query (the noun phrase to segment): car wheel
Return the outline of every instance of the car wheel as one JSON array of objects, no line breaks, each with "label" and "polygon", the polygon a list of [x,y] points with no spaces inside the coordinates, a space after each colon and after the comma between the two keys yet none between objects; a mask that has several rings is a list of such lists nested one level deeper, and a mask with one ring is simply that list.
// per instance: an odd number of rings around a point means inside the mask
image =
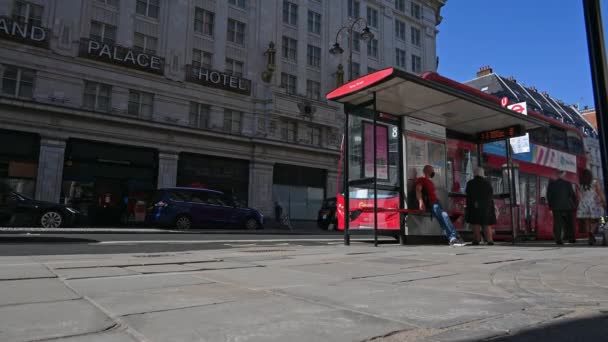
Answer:
[{"label": "car wheel", "polygon": [[255,230],[259,229],[259,224],[257,220],[253,218],[251,218],[247,220],[245,225],[247,230]]},{"label": "car wheel", "polygon": [[177,230],[188,230],[192,227],[192,223],[191,219],[187,216],[179,216],[176,220],[176,221],[175,225]]},{"label": "car wheel", "polygon": [[60,228],[63,223],[63,218],[61,214],[55,211],[48,211],[43,214],[40,219],[40,225],[44,228]]}]

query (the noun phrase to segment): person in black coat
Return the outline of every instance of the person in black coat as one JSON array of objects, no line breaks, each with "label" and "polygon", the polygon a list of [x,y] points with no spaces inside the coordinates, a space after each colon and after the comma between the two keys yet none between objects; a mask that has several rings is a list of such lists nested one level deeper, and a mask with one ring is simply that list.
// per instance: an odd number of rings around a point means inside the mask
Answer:
[{"label": "person in black coat", "polygon": [[473,245],[478,245],[481,239],[480,232],[481,227],[484,227],[485,238],[488,245],[493,245],[492,225],[496,225],[496,219],[493,198],[493,190],[491,185],[484,177],[484,169],[480,167],[475,169],[474,174],[474,178],[468,181],[466,187],[466,204],[465,221],[472,225],[474,236]]},{"label": "person in black coat", "polygon": [[549,206],[553,213],[554,237],[557,244],[563,244],[562,233],[563,231],[563,238],[572,243],[576,243],[574,232],[574,212],[577,206],[576,194],[575,193],[572,184],[563,178],[566,173],[563,171],[557,171],[557,175],[556,179],[549,182],[547,190],[547,199]]}]

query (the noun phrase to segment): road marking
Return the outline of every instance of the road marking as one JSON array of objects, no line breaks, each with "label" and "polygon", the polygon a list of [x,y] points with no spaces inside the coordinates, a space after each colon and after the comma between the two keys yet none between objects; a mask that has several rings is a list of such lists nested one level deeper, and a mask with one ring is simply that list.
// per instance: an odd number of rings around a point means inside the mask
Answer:
[{"label": "road marking", "polygon": [[[203,240],[205,241],[197,240],[140,240],[118,241],[101,241],[96,244],[156,244],[171,243],[198,244],[221,243],[225,244],[230,243],[234,244],[266,242],[291,242],[295,243],[302,242],[318,242],[341,241],[343,239],[327,238],[296,239],[290,239],[253,239],[231,240]],[[351,241],[370,241],[370,238],[364,239],[351,239]],[[394,241],[394,239],[385,239],[388,241]],[[378,239],[381,240],[386,240],[384,239]]]}]

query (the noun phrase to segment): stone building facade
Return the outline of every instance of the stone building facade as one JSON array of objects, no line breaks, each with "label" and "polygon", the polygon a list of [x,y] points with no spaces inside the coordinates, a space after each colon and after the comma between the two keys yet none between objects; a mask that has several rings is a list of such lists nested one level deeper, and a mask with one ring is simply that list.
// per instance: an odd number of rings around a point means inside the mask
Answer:
[{"label": "stone building facade", "polygon": [[[339,64],[347,65],[347,54],[336,56],[328,53],[340,28],[357,16],[365,18],[376,38],[371,42],[353,41],[354,76],[392,65],[417,73],[436,70],[436,27],[441,19],[439,13],[446,0],[411,1],[237,0],[1,0],[0,5],[0,178],[18,191],[41,200],[70,203],[83,210],[100,205],[126,205],[134,200],[151,202],[148,193],[157,188],[177,186],[199,186],[222,190],[269,215],[276,200],[296,219],[313,219],[322,199],[335,195],[343,113],[337,105],[324,100],[324,94],[335,87]],[[337,38],[347,47],[344,35]]]}]

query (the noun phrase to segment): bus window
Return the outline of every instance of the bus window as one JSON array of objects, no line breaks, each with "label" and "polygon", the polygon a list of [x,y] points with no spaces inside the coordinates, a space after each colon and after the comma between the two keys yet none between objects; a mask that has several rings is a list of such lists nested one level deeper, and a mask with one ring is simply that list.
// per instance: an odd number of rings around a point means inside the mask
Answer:
[{"label": "bus window", "polygon": [[477,162],[477,152],[474,144],[467,144],[465,145],[456,140],[448,139],[448,163],[446,167],[447,177],[447,182],[450,192],[460,193],[464,193],[467,182],[473,178],[473,171]]},{"label": "bus window", "polygon": [[529,131],[528,131],[530,138],[531,142],[541,144],[543,145],[548,143],[548,136],[546,128],[542,127],[531,130]]},{"label": "bus window", "polygon": [[567,132],[568,144],[568,152],[575,154],[582,154],[583,152],[583,144],[580,138],[576,132],[569,131]]},{"label": "bus window", "polygon": [[540,200],[541,204],[546,204],[547,202],[546,193],[547,195],[547,189],[549,181],[549,179],[545,177],[539,177],[540,191],[539,190]]},{"label": "bus window", "polygon": [[567,150],[567,139],[566,132],[563,130],[555,127],[551,127],[550,130],[550,141],[552,146],[558,149],[563,150]]}]

